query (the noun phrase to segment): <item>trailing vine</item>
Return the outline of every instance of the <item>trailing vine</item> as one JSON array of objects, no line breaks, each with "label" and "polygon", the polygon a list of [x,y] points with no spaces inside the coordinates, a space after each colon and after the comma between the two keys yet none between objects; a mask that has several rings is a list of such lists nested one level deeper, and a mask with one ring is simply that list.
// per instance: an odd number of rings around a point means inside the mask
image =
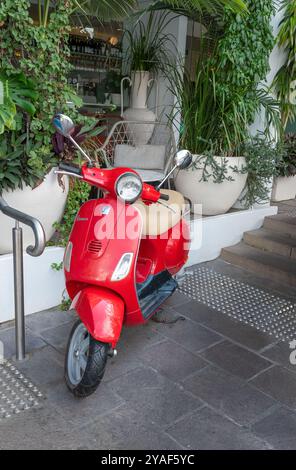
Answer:
[{"label": "trailing vine", "polygon": [[257,135],[248,142],[244,144],[241,153],[246,159],[246,169],[248,174],[246,186],[246,190],[243,195],[241,202],[246,208],[252,207],[256,204],[266,203],[270,197],[270,187],[273,177],[279,176],[279,170],[284,164],[284,160],[286,153],[285,147],[280,143],[270,142],[261,135]]},{"label": "trailing vine", "polygon": [[89,184],[82,182],[78,180],[74,180],[71,185],[63,218],[60,223],[55,223],[54,226],[57,232],[57,240],[54,241],[54,245],[57,245],[65,247],[68,241],[71,230],[76,216],[82,204],[87,201],[90,193],[90,188]]},{"label": "trailing vine", "polygon": [[274,0],[246,0],[246,4],[250,13],[246,15],[235,15],[227,9],[225,11],[225,31],[223,37],[219,40],[216,53],[220,70],[220,79],[231,89],[238,87],[241,90],[256,88],[259,82],[265,80],[266,76],[269,71],[269,56],[274,46],[275,42],[272,30],[271,23],[272,16],[275,12]]},{"label": "trailing vine", "polygon": [[211,62],[216,74],[216,89],[217,97],[232,103],[224,121],[229,133],[233,128],[234,140],[242,140],[243,136],[247,139],[248,131],[248,125],[239,136],[235,134],[237,118],[243,116],[242,123],[250,124],[254,122],[255,116],[262,106],[266,109],[267,119],[279,128],[278,114],[275,103],[262,86],[270,69],[269,64],[269,56],[275,44],[271,23],[272,16],[275,12],[274,0],[245,0],[249,11],[248,15],[233,14],[229,9],[225,9],[224,23],[225,27],[223,37],[218,40],[216,50]]}]

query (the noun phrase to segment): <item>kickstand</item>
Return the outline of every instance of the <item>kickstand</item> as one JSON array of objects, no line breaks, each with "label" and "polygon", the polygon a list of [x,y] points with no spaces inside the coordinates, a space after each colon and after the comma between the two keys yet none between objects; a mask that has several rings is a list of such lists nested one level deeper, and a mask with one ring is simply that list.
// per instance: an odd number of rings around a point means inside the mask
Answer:
[{"label": "kickstand", "polygon": [[169,316],[170,314],[171,313],[167,310],[162,309],[164,308],[159,308],[154,315],[154,316],[150,319],[156,323],[169,324],[174,324],[178,322],[179,321],[184,321],[185,319],[186,318],[181,315],[171,319],[165,317],[167,316],[165,315]]}]

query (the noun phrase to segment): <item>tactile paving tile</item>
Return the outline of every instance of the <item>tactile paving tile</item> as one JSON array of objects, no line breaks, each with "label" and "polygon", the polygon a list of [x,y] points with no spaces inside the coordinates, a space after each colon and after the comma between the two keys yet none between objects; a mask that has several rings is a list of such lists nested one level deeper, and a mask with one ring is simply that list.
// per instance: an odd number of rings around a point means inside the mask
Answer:
[{"label": "tactile paving tile", "polygon": [[4,359],[4,361],[0,362],[0,421],[11,417],[39,405],[43,395],[39,389],[21,372],[17,368],[15,365]]},{"label": "tactile paving tile", "polygon": [[260,289],[239,281],[228,276],[214,271],[203,266],[194,270],[187,272],[182,283],[179,288],[180,291],[191,298],[200,302],[235,319],[284,341],[296,340],[296,304],[292,302]]},{"label": "tactile paving tile", "polygon": [[296,217],[296,209],[291,207],[291,209],[281,209],[280,207],[278,213],[281,214],[283,214],[290,217]]}]

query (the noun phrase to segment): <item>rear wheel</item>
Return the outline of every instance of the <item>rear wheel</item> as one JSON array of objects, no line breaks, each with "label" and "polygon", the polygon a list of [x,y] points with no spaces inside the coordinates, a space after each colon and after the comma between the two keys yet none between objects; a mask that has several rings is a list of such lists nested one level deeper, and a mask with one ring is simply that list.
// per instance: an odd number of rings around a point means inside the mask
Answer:
[{"label": "rear wheel", "polygon": [[85,397],[90,395],[95,392],[103,377],[110,348],[109,344],[96,341],[89,333],[81,321],[77,321],[74,325],[71,331],[68,343],[65,362],[65,378],[67,386],[72,393],[77,397]]}]

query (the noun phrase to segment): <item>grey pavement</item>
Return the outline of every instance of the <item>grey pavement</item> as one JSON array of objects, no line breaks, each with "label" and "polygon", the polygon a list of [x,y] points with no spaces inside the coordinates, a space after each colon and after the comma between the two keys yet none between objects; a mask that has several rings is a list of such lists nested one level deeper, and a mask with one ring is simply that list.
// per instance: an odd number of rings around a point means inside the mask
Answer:
[{"label": "grey pavement", "polygon": [[[193,449],[296,449],[296,367],[289,363],[290,348],[288,344],[280,342],[275,338],[232,319],[177,292],[165,305],[162,313],[145,325],[124,330],[118,346],[118,357],[109,361],[103,382],[95,394],[83,400],[74,398],[67,390],[63,380],[65,347],[76,314],[53,309],[27,317],[27,348],[30,358],[16,366],[42,390],[46,398],[38,406],[9,419],[0,419],[0,449],[166,449],[170,450]],[[218,261],[211,264],[218,270],[265,289],[274,289],[244,272]],[[14,352],[14,332],[13,323],[0,326],[0,340],[4,342],[6,356],[11,357]],[[295,300],[294,293],[289,292],[289,297]],[[278,285],[277,292],[282,293]]]}]

